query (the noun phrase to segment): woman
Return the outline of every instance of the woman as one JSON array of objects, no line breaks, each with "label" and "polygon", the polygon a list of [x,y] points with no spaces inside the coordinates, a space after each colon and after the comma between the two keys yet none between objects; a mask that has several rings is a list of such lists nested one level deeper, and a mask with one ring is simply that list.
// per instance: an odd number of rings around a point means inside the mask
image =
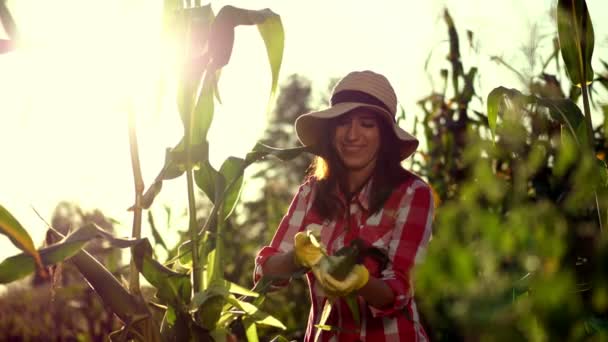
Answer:
[{"label": "woman", "polygon": [[[337,327],[334,331],[321,331],[320,341],[426,341],[427,337],[418,317],[411,280],[412,268],[420,259],[430,238],[433,213],[433,200],[430,188],[423,180],[402,168],[401,162],[412,154],[418,146],[418,140],[400,128],[395,121],[397,101],[393,88],[385,77],[370,71],[351,72],[338,82],[333,91],[330,108],[300,116],[295,125],[297,136],[305,146],[311,146],[317,155],[306,182],[300,186],[270,245],[265,247],[258,253],[254,278],[256,282],[264,275],[273,276],[289,275],[304,267],[315,271],[307,273],[312,306],[304,341],[312,341],[317,333],[314,325],[319,323],[323,307],[328,298],[333,299],[333,307],[326,325]],[[329,256],[356,241],[364,246],[360,265],[355,266],[345,279],[341,281],[317,267],[322,254],[303,232],[312,224],[320,225],[320,239]],[[343,297],[356,294],[359,311],[359,322],[355,319]]]}]

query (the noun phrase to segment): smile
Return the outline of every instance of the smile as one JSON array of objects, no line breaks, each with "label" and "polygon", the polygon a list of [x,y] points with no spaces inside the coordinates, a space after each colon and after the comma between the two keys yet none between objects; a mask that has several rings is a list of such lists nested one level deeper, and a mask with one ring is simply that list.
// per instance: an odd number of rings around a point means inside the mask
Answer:
[{"label": "smile", "polygon": [[343,150],[346,152],[355,153],[353,152],[358,152],[364,149],[365,146],[349,145],[343,145]]}]

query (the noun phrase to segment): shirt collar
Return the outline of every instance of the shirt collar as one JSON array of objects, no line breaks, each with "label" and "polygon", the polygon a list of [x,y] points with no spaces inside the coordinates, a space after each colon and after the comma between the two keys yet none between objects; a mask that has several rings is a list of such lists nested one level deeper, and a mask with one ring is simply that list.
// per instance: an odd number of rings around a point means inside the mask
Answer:
[{"label": "shirt collar", "polygon": [[[369,211],[369,201],[371,190],[372,178],[370,178],[362,187],[359,191],[353,198],[353,202],[357,202],[364,210]],[[344,194],[340,191],[338,191],[338,196],[342,202],[346,204],[346,199]]]}]

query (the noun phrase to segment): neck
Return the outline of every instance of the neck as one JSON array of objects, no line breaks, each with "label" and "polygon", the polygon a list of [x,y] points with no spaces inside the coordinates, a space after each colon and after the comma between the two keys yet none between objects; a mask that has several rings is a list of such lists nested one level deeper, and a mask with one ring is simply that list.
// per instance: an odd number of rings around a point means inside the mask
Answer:
[{"label": "neck", "polygon": [[360,170],[349,170],[347,177],[347,184],[346,184],[348,192],[352,194],[360,189],[369,179],[372,174],[373,168],[367,168],[367,167]]}]

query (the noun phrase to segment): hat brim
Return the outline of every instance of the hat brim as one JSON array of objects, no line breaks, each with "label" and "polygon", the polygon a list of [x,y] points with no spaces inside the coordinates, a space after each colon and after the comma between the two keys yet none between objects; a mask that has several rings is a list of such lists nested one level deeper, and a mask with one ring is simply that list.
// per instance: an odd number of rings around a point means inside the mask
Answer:
[{"label": "hat brim", "polygon": [[320,136],[325,132],[324,126],[327,122],[327,120],[335,118],[347,113],[355,109],[362,108],[370,109],[378,113],[385,120],[390,124],[395,135],[400,140],[400,156],[402,161],[415,152],[419,144],[418,139],[401,128],[392,120],[393,116],[382,107],[356,102],[344,102],[336,104],[331,107],[324,110],[307,113],[298,117],[295,123],[295,128],[297,136],[301,143],[306,146],[314,146],[324,137]]}]

